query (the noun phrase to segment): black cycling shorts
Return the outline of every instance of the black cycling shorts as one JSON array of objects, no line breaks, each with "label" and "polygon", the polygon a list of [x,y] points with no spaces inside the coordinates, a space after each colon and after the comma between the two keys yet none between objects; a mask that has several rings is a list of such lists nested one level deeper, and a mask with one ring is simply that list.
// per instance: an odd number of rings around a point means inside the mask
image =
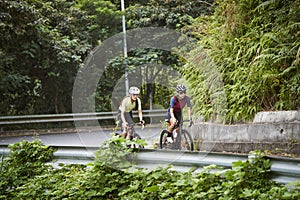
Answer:
[{"label": "black cycling shorts", "polygon": [[[174,113],[174,117],[176,118],[178,122],[181,122],[182,118],[182,112],[172,112]],[[167,120],[170,121],[171,115],[170,117],[170,112],[168,112],[167,115]]]},{"label": "black cycling shorts", "polygon": [[[133,112],[125,112],[124,115],[125,119],[128,124],[134,124],[132,113]],[[119,123],[118,124],[118,125],[121,129],[123,132],[122,128],[122,124],[123,122],[121,116],[121,112],[119,109],[117,118]]]}]

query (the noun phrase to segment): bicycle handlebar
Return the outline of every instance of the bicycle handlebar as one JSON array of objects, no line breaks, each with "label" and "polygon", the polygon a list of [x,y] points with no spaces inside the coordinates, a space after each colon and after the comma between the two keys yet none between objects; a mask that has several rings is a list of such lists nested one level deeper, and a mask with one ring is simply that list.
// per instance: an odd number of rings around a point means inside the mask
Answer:
[{"label": "bicycle handlebar", "polygon": [[184,122],[190,122],[189,126],[187,127],[190,127],[195,123],[191,120],[182,120],[182,124]]}]

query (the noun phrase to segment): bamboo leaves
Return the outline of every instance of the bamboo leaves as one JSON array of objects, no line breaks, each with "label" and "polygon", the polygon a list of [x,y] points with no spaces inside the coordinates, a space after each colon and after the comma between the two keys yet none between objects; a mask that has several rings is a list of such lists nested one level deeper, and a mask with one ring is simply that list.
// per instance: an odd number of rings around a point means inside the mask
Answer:
[{"label": "bamboo leaves", "polygon": [[[299,25],[300,1],[288,1],[284,2],[277,0],[263,1],[237,1],[227,0],[225,1],[217,1],[218,6],[214,15],[208,20],[195,20],[194,25],[198,27],[194,34],[200,39],[199,45],[202,45],[210,60],[213,60],[217,70],[221,75],[226,95],[226,106],[223,107],[224,112],[226,111],[225,121],[230,123],[251,120],[256,112],[264,110],[282,110],[297,109],[300,101],[299,94],[299,61],[300,29]],[[211,107],[201,106],[201,104],[211,103],[211,97],[209,94],[205,96],[198,93],[208,91],[205,83],[209,80],[205,75],[206,71],[200,70],[205,67],[208,70],[207,66],[194,63],[197,52],[190,56],[190,63],[193,63],[194,67],[186,67],[185,70],[197,71],[197,73],[191,73],[185,72],[190,76],[186,76],[193,84],[204,89],[193,89],[196,98],[200,100],[196,105],[196,110],[208,119],[213,119]],[[201,63],[206,63],[202,59]]]}]

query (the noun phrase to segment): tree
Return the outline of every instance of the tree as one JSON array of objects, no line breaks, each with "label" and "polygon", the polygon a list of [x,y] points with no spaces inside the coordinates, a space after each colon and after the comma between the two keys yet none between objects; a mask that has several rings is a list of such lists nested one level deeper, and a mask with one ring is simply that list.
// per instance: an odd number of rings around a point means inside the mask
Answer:
[{"label": "tree", "polygon": [[[129,79],[132,84],[138,85],[142,82],[142,95],[143,105],[145,109],[149,109],[153,99],[153,103],[160,105],[164,108],[168,108],[168,104],[164,100],[169,98],[172,94],[174,85],[180,76],[170,76],[170,71],[175,70],[180,73],[180,66],[183,65],[183,59],[173,52],[169,52],[159,49],[139,49],[128,53],[128,59],[127,63],[129,67],[129,73],[134,71],[136,77],[130,77]],[[212,1],[173,1],[169,2],[161,0],[152,0],[150,1],[126,1],[126,25],[128,30],[147,27],[162,27],[175,30],[180,31],[180,28],[187,24],[190,24],[193,18],[204,14],[208,14],[213,10]],[[118,80],[125,72],[124,59],[120,57],[112,61],[110,68],[117,65],[121,73],[116,77],[112,76],[110,80]],[[100,84],[98,88],[100,92],[106,91],[104,84]],[[161,82],[160,77],[163,77],[168,84],[162,85],[158,83]],[[109,102],[108,99],[102,101],[103,95],[96,95],[100,98],[98,100],[102,102]],[[106,73],[105,79],[109,78],[112,71],[111,69],[110,72]],[[112,86],[107,91],[113,91],[114,84],[108,84]],[[164,68],[162,72],[162,65],[171,67],[168,69]],[[113,103],[116,104],[120,101],[113,99]],[[114,75],[116,70],[113,70]]]},{"label": "tree", "polygon": [[[96,24],[103,18],[109,16],[99,11],[97,19],[85,12],[82,7],[76,5],[74,1],[58,0],[47,2],[40,0],[12,1],[1,1],[0,5],[1,29],[0,65],[1,85],[0,90],[1,100],[1,109],[0,113],[3,115],[26,114],[53,113],[59,113],[72,112],[72,94],[73,84],[77,71],[82,64],[85,57],[101,39],[108,37],[108,32],[112,32],[107,26],[107,21],[103,24]],[[100,11],[99,7],[95,7]]]}]

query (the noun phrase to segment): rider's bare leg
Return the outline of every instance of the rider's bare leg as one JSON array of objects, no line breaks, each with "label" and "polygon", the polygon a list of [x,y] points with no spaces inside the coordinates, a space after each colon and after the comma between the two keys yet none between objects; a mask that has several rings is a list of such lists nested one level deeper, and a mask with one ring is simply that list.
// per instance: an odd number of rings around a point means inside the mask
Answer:
[{"label": "rider's bare leg", "polygon": [[176,122],[176,120],[174,120],[170,119],[170,126],[168,128],[169,133],[173,134],[172,133]]},{"label": "rider's bare leg", "polygon": [[127,128],[125,124],[122,124],[123,131],[122,136],[125,140],[127,136]]}]

